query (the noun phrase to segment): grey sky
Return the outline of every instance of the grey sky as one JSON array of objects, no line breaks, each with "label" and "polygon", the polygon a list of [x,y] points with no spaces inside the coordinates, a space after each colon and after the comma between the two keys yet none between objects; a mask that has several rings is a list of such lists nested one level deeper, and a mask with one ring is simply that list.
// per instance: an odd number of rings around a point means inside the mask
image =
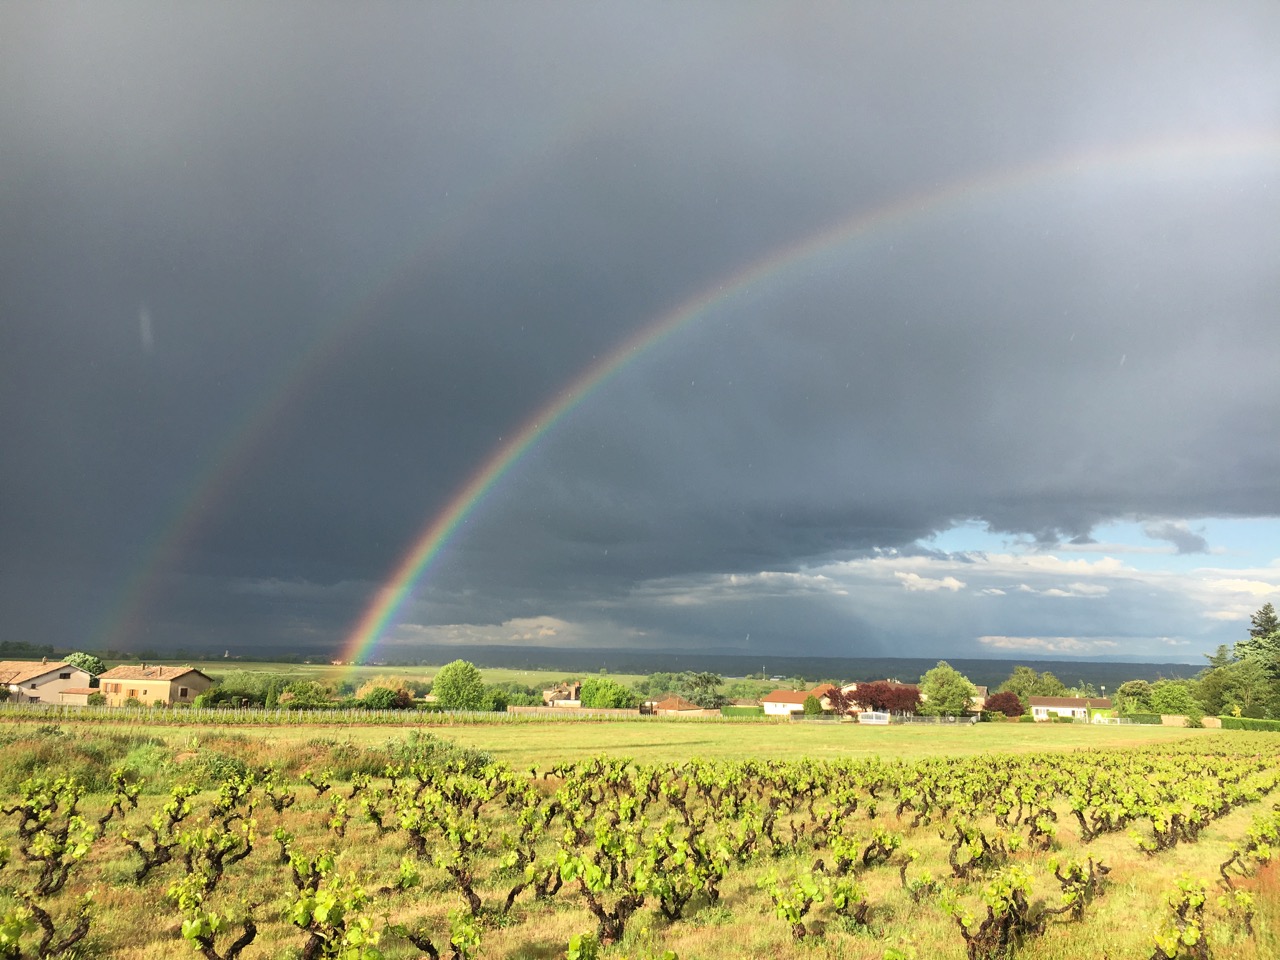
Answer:
[{"label": "grey sky", "polygon": [[1280,339],[1280,16],[1273,3],[921,4],[14,4],[0,14],[0,638],[89,646],[339,645],[406,550],[499,444],[576,377],[673,309],[841,224],[892,207],[872,228],[759,276],[621,368],[533,446],[466,519],[401,612],[387,644],[464,639],[846,653],[1175,653],[1189,657],[1244,632],[1238,618],[1280,582],[1263,534],[1280,511],[1280,392],[1273,372]]}]

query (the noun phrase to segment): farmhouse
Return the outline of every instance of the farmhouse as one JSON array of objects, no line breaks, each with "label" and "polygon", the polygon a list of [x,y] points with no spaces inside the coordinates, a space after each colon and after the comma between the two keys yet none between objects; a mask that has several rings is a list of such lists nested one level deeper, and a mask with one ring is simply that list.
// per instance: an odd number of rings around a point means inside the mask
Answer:
[{"label": "farmhouse", "polygon": [[824,710],[831,710],[830,694],[837,689],[832,684],[824,684],[807,691],[776,690],[760,699],[766,716],[789,716],[802,714],[805,700],[811,696],[816,697]]},{"label": "farmhouse", "polygon": [[1043,697],[1031,696],[1029,700],[1033,718],[1037,721],[1047,721],[1062,717],[1070,717],[1077,720],[1089,721],[1091,711],[1108,710],[1112,709],[1112,703],[1109,699],[1099,698],[1057,697]]},{"label": "farmhouse", "polygon": [[574,708],[581,707],[581,683],[577,681],[562,683],[550,688],[544,689],[542,694],[544,705],[554,707],[570,707]]},{"label": "farmhouse", "polygon": [[10,699],[15,702],[29,702],[60,703],[60,692],[67,688],[88,687],[91,680],[91,674],[83,669],[63,662],[50,663],[46,660],[38,661],[0,661],[0,683],[9,691]]},{"label": "farmhouse", "polygon": [[100,690],[110,706],[120,706],[131,698],[148,705],[159,701],[167,705],[191,704],[197,696],[213,687],[213,680],[198,669],[187,666],[149,666],[143,664],[116,667],[100,675]]},{"label": "farmhouse", "polygon": [[705,711],[695,703],[677,695],[672,695],[662,700],[652,703],[650,709],[653,714],[658,716],[677,715],[701,715],[705,713],[714,713],[718,715],[718,711]]}]

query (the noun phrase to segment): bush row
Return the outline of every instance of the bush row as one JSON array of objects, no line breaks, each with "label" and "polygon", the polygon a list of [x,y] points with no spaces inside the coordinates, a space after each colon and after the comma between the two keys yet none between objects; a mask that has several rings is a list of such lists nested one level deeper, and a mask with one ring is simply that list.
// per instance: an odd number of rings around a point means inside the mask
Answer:
[{"label": "bush row", "polygon": [[1223,729],[1258,731],[1280,731],[1280,720],[1257,719],[1242,717],[1225,716],[1219,718]]}]

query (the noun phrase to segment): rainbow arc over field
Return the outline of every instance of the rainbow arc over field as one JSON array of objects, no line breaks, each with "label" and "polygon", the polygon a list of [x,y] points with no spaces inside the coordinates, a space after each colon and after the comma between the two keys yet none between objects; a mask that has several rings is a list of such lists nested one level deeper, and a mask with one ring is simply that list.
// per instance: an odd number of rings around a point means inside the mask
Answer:
[{"label": "rainbow arc over field", "polygon": [[773,251],[736,272],[721,279],[649,323],[570,382],[495,449],[418,534],[366,608],[343,645],[340,658],[350,664],[368,656],[455,532],[525,453],[611,377],[676,332],[747,291],[884,229],[934,217],[961,205],[991,199],[1008,192],[1098,172],[1116,174],[1165,167],[1174,175],[1183,175],[1205,163],[1260,156],[1280,156],[1280,131],[1206,138],[1144,141],[1119,147],[1102,148],[949,182],[856,214],[798,242]]}]

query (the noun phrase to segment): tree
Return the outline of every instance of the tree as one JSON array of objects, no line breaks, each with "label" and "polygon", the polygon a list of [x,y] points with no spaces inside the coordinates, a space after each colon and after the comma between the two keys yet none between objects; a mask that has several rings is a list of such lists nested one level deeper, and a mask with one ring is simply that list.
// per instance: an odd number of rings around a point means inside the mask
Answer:
[{"label": "tree", "polygon": [[1117,689],[1113,698],[1113,704],[1120,713],[1148,713],[1153,711],[1151,701],[1152,687],[1146,680],[1130,680],[1122,683]]},{"label": "tree", "polygon": [[1236,644],[1236,652],[1240,659],[1255,661],[1263,666],[1272,681],[1280,681],[1280,622],[1271,603],[1267,603],[1254,614],[1251,619],[1250,639]]},{"label": "tree", "polygon": [[1266,712],[1265,706],[1272,693],[1272,685],[1262,664],[1251,660],[1243,660],[1203,671],[1200,675],[1194,689],[1195,698],[1209,714],[1220,715],[1231,713],[1237,706],[1243,716],[1263,716]]},{"label": "tree", "polygon": [[833,686],[827,696],[833,712],[838,717],[853,713],[857,703],[855,697],[842,691],[839,686]]},{"label": "tree", "polygon": [[486,709],[488,699],[479,669],[472,663],[459,659],[442,667],[434,679],[432,689],[438,703],[446,709],[481,711]]},{"label": "tree", "polygon": [[1210,668],[1221,668],[1237,662],[1237,658],[1226,644],[1220,644],[1214,654],[1204,654],[1205,657],[1209,664]]},{"label": "tree", "polygon": [[688,699],[705,709],[718,709],[728,703],[728,698],[718,690],[724,681],[720,675],[709,672],[702,672],[692,674],[682,674],[681,678],[685,678]]},{"label": "tree", "polygon": [[63,658],[64,662],[88,672],[96,677],[107,669],[101,659],[94,655],[82,652],[74,652]]},{"label": "tree", "polygon": [[1151,703],[1153,711],[1162,714],[1185,715],[1197,715],[1203,713],[1203,707],[1193,696],[1190,681],[1161,679],[1151,687]]},{"label": "tree", "polygon": [[922,679],[920,690],[924,705],[921,712],[927,715],[959,715],[970,709],[972,699],[976,692],[972,683],[945,661],[939,661],[937,665],[926,673]]},{"label": "tree", "polygon": [[864,709],[900,714],[915,714],[920,706],[920,690],[915,686],[879,681],[867,683],[859,683],[853,697]]},{"label": "tree", "polygon": [[638,706],[638,696],[632,691],[616,681],[606,677],[593,677],[583,681],[580,693],[581,707],[624,709]]},{"label": "tree", "polygon": [[1251,627],[1249,633],[1252,638],[1258,638],[1267,637],[1280,632],[1280,620],[1271,602],[1268,602],[1251,616]]},{"label": "tree", "polygon": [[804,716],[820,716],[823,712],[819,699],[815,696],[811,694],[805,698],[802,707]]},{"label": "tree", "polygon": [[1019,717],[1025,713],[1025,709],[1020,699],[1012,691],[1004,691],[993,694],[986,699],[985,710],[992,712],[997,712],[1009,717]]},{"label": "tree", "polygon": [[1066,686],[1053,674],[1049,670],[1039,674],[1028,666],[1017,665],[1009,677],[998,688],[998,692],[1011,692],[1018,696],[1025,708],[1028,704],[1029,698],[1033,696],[1066,696]]}]

